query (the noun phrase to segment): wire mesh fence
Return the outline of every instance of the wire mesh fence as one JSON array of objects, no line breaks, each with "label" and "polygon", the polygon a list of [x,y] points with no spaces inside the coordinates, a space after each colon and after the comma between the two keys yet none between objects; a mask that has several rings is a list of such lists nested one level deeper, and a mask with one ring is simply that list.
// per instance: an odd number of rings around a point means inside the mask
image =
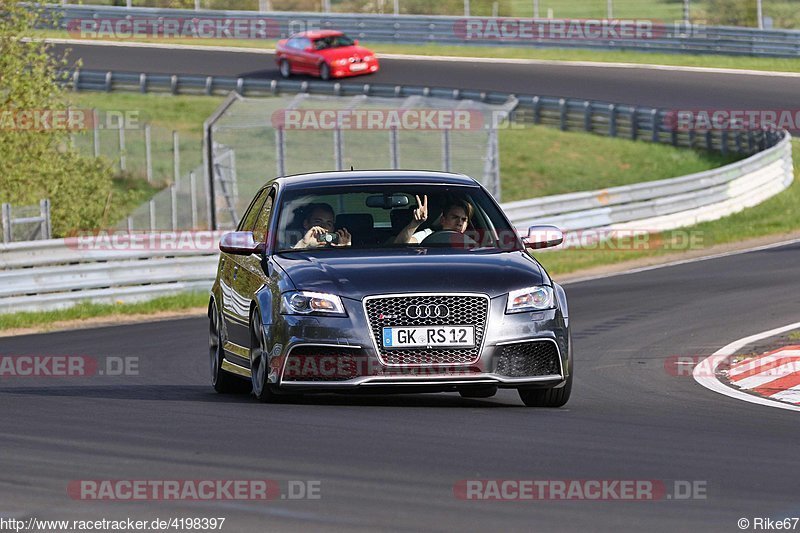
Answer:
[{"label": "wire mesh fence", "polygon": [[478,179],[495,197],[500,197],[498,148],[496,124],[506,118],[517,102],[512,99],[500,106],[469,100],[452,100],[429,97],[386,98],[369,96],[338,97],[302,94],[270,98],[237,98],[209,127],[214,162],[214,212],[218,228],[233,227],[238,222],[237,213],[241,213],[258,188],[271,177],[326,170],[402,169],[406,168],[462,172]]},{"label": "wire mesh fence", "polygon": [[0,223],[2,223],[2,242],[6,243],[47,239],[51,239],[50,203],[49,199],[43,199],[37,204],[31,205],[13,206],[9,203],[0,204]]}]

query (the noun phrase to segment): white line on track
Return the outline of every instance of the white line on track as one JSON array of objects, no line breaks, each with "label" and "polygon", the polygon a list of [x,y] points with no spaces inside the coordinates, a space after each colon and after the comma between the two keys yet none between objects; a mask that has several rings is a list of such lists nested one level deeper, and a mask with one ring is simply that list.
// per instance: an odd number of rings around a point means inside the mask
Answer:
[{"label": "white line on track", "polygon": [[793,239],[745,249],[732,251],[706,256],[689,259],[675,261],[667,263],[631,269],[619,272],[614,272],[570,280],[562,282],[557,282],[561,285],[567,285],[631,274],[664,268],[710,260],[758,251],[770,249],[793,244],[800,243],[800,238]]},{"label": "white line on track", "polygon": [[790,330],[800,328],[800,322],[797,322],[737,340],[720,349],[697,365],[693,373],[694,379],[701,385],[710,390],[729,397],[761,405],[800,412],[800,406],[787,404],[742,392],[728,386],[719,381],[714,375],[718,366],[743,347],[754,342],[780,334]]},{"label": "white line on track", "polygon": [[[437,56],[406,54],[393,54],[382,53],[376,54],[379,58],[405,60],[474,63],[531,65],[588,68],[612,68],[669,71],[678,71],[717,74],[726,74],[756,76],[800,78],[800,72],[763,71],[757,70],[667,65],[629,63],[619,62],[566,61],[562,60],[527,59],[481,57]],[[142,48],[157,48],[174,50],[213,51],[270,54],[274,53],[274,49],[243,47],[213,46],[180,44],[151,43],[55,38],[48,38],[44,41],[55,44],[62,44],[108,46]]]}]

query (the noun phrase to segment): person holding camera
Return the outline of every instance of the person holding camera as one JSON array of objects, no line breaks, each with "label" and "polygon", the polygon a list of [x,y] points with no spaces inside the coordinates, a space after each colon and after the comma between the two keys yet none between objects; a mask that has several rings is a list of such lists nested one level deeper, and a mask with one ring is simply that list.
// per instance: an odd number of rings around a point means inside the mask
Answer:
[{"label": "person holding camera", "polygon": [[305,231],[303,238],[294,245],[294,248],[311,248],[331,246],[337,246],[339,247],[351,245],[351,236],[346,228],[342,228],[334,232],[335,213],[332,207],[326,203],[316,203],[307,206],[307,214],[303,222],[303,227]]}]

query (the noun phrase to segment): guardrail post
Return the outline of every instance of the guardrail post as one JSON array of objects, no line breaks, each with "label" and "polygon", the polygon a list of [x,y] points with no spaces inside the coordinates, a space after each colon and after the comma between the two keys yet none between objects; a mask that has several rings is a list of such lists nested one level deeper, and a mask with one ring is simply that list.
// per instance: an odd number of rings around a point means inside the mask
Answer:
[{"label": "guardrail post", "polygon": [[584,129],[587,133],[592,131],[592,111],[591,102],[587,100],[584,103]]},{"label": "guardrail post", "polygon": [[2,203],[1,209],[2,213],[3,237],[3,242],[7,243],[11,242],[11,205],[8,203]]},{"label": "guardrail post", "polygon": [[743,153],[742,138],[742,132],[741,130],[737,130],[735,137],[736,152],[740,154]]},{"label": "guardrail post", "polygon": [[192,229],[197,229],[198,220],[197,211],[197,198],[196,179],[194,171],[192,171],[189,176],[190,180],[190,188],[191,210],[191,225]]},{"label": "guardrail post", "polygon": [[532,100],[533,108],[533,122],[537,125],[541,123],[541,100],[539,96],[534,96]]},{"label": "guardrail post", "polygon": [[634,106],[631,113],[630,124],[630,136],[631,140],[637,140],[638,134],[638,107]]},{"label": "guardrail post", "polygon": [[149,202],[149,219],[150,231],[155,230],[156,223],[155,202],[152,198]]},{"label": "guardrail post", "polygon": [[143,93],[143,94],[147,92],[147,77],[146,73],[140,73],[139,80],[140,92]]},{"label": "guardrail post", "polygon": [[178,180],[180,175],[180,156],[179,139],[179,135],[177,131],[172,131],[173,145],[173,181],[175,184]]},{"label": "guardrail post", "polygon": [[50,203],[49,199],[41,199],[40,202],[40,215],[42,219],[41,226],[42,239],[51,239],[51,228],[50,207]]},{"label": "guardrail post", "polygon": [[132,216],[128,216],[126,220],[127,231],[129,232],[129,233],[133,231],[133,220]]},{"label": "guardrail post", "polygon": [[170,90],[173,95],[177,94],[178,92],[178,79],[177,75],[172,75],[170,79]]},{"label": "guardrail post", "polygon": [[705,133],[705,144],[706,148],[709,152],[713,150],[713,138],[712,131],[708,129]]},{"label": "guardrail post", "polygon": [[397,128],[393,127],[390,130],[390,149],[391,169],[399,169],[399,150],[398,133]]},{"label": "guardrail post", "polygon": [[213,93],[213,77],[211,76],[207,76],[205,82],[205,84],[204,91],[206,95],[211,96]]},{"label": "guardrail post", "polygon": [[100,153],[99,126],[99,114],[97,109],[92,109],[93,125],[92,124],[93,134],[93,153],[95,158],[99,157]]},{"label": "guardrail post", "polygon": [[651,111],[651,120],[652,136],[651,138],[652,142],[656,143],[660,141],[660,128],[658,110],[653,108]]},{"label": "guardrail post", "polygon": [[690,129],[688,133],[688,143],[690,148],[694,148],[694,147],[696,140],[696,132],[694,129]]},{"label": "guardrail post", "polygon": [[79,88],[80,80],[80,69],[76,69],[73,73],[72,79],[73,89],[75,92],[79,91],[80,87]]},{"label": "guardrail post", "polygon": [[119,163],[121,172],[126,170],[126,151],[125,132],[124,125],[121,121],[118,126],[119,150]]},{"label": "guardrail post", "polygon": [[105,77],[105,91],[109,93],[112,89],[112,73],[111,71],[107,71]]},{"label": "guardrail post", "polygon": [[612,137],[617,137],[617,123],[616,104],[609,104],[608,108],[609,118],[608,117],[609,124],[608,136]]},{"label": "guardrail post", "polygon": [[145,146],[145,154],[146,176],[148,183],[152,182],[153,176],[152,170],[151,133],[151,128],[150,124],[146,124],[144,128]]},{"label": "guardrail post", "polygon": [[559,113],[560,117],[559,122],[559,126],[561,131],[567,131],[567,108],[566,99],[563,98],[559,100]]},{"label": "guardrail post", "polygon": [[754,134],[752,130],[748,130],[747,134],[748,138],[748,153],[752,153],[754,150]]},{"label": "guardrail post", "polygon": [[720,151],[722,155],[728,155],[728,146],[729,134],[728,130],[722,130],[720,140]]}]

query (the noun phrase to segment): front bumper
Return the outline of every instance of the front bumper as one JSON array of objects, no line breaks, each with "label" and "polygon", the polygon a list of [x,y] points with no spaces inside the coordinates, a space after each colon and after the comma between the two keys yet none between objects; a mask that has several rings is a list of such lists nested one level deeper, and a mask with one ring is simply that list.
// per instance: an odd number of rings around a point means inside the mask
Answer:
[{"label": "front bumper", "polygon": [[[564,384],[568,375],[571,346],[568,323],[558,309],[505,315],[505,296],[490,300],[484,341],[478,360],[464,365],[442,364],[386,365],[380,358],[361,303],[353,300],[344,300],[348,317],[333,317],[281,315],[278,323],[265,327],[265,336],[271,349],[269,379],[281,389],[292,390],[415,389],[440,391],[472,386],[496,386],[500,388],[535,387],[558,387]],[[515,350],[523,345],[546,349],[553,359],[552,364],[535,366],[533,374],[525,375],[525,354]],[[502,359],[510,353],[518,353],[513,365]]]}]

